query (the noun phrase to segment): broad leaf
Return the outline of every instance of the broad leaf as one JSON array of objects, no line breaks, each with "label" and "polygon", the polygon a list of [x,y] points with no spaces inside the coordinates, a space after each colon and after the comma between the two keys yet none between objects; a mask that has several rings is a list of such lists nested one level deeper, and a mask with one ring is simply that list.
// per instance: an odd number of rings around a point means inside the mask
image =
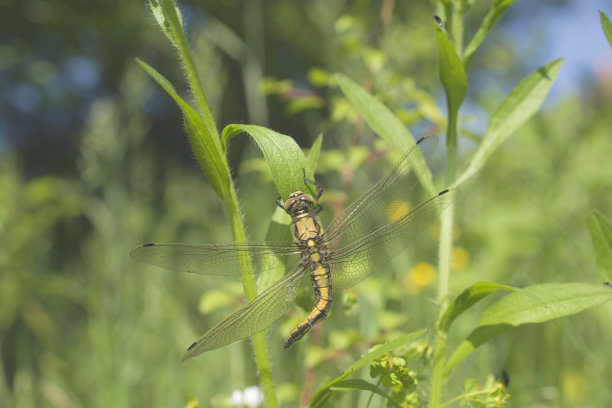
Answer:
[{"label": "broad leaf", "polygon": [[532,286],[521,291],[512,293],[506,296],[486,310],[477,326],[464,342],[460,344],[449,359],[446,369],[447,376],[456,365],[478,347],[496,336],[513,328],[530,323],[540,323],[552,320],[560,317],[572,315],[605,302],[612,300],[612,288],[606,286],[580,283],[568,283],[564,284],[544,284]]},{"label": "broad leaf", "polygon": [[599,277],[601,281],[612,281],[612,225],[609,220],[604,217],[599,211],[593,211],[589,216],[589,220],[588,220],[593,246],[595,251],[598,273]]},{"label": "broad leaf", "polygon": [[450,326],[455,319],[466,310],[489,294],[499,290],[506,290],[513,291],[518,289],[508,286],[490,282],[478,282],[465,289],[461,294],[456,297],[445,312],[440,324],[440,330],[447,332]]},{"label": "broad leaf", "polygon": [[277,189],[283,200],[286,200],[291,193],[299,190],[314,193],[314,186],[304,181],[304,170],[307,178],[313,180],[313,169],[309,167],[309,163],[303,152],[294,140],[290,137],[260,126],[252,125],[248,125],[230,124],[223,129],[222,136],[223,144],[227,150],[227,145],[230,140],[237,135],[244,132],[250,135],[262,151],[272,176]]},{"label": "broad leaf", "polygon": [[528,120],[541,106],[559,72],[563,63],[563,59],[557,59],[533,72],[523,80],[513,89],[492,114],[486,133],[469,166],[454,185],[457,186],[476,173],[484,164],[499,145],[508,138],[511,134]]}]

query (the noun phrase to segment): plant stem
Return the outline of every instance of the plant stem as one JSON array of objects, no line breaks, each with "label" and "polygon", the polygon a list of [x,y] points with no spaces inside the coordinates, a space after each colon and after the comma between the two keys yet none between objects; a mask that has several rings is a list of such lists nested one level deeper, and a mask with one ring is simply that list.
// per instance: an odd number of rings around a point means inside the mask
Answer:
[{"label": "plant stem", "polygon": [[[434,350],[432,368],[429,402],[429,408],[439,408],[442,400],[442,396],[446,361],[446,352],[448,333],[440,328],[440,324],[449,303],[450,259],[452,247],[453,229],[455,205],[451,204],[441,215],[440,239],[438,255],[439,259],[438,290],[437,296],[438,306],[435,330]],[[452,107],[449,99],[448,106],[447,149],[447,164],[446,181],[447,185],[452,185],[456,179],[458,124],[458,114],[459,106]],[[463,19],[465,3],[459,0],[458,2],[448,2],[445,7],[446,17],[450,19],[452,40],[457,55],[460,59],[463,51]]]},{"label": "plant stem", "polygon": [[454,215],[454,203],[442,213],[441,219],[439,255],[438,293],[437,297],[438,301],[438,314],[436,323],[433,362],[432,369],[429,402],[429,408],[436,408],[440,406],[442,399],[442,393],[444,377],[447,339],[447,333],[440,330],[440,322],[449,302],[450,255],[452,246],[452,235]]},{"label": "plant stem", "polygon": [[[180,59],[183,64],[186,76],[196,104],[198,112],[201,116],[210,136],[210,140],[215,147],[216,152],[219,156],[228,176],[229,187],[227,196],[222,197],[226,208],[234,239],[238,243],[247,242],[246,232],[243,221],[233,180],[229,174],[229,165],[203,88],[174,5],[173,0],[162,0],[161,3],[165,16],[168,20]],[[278,407],[273,382],[270,362],[264,332],[252,336],[252,343],[255,360],[259,375],[260,382],[264,395],[266,406],[273,408]],[[257,296],[257,290],[251,262],[247,259],[242,259],[240,265],[243,288],[246,300],[250,301]]]},{"label": "plant stem", "polygon": [[202,117],[206,127],[209,133],[212,137],[212,142],[218,147],[220,152],[223,152],[218,131],[208,104],[206,96],[186,39],[172,0],[162,0],[161,4],[164,10],[165,15],[168,19],[173,32],[179,57],[184,67],[186,77],[198,111]]},{"label": "plant stem", "polygon": [[446,183],[448,185],[452,185],[455,180],[456,175],[457,151],[457,143],[458,111],[454,110],[449,110],[448,128],[447,137],[447,160]]},{"label": "plant stem", "polygon": [[[258,371],[260,381],[267,407],[273,408],[278,407],[275,392],[269,356],[265,339],[265,331],[252,336],[252,344],[255,361]],[[232,199],[225,203],[234,239],[237,242],[247,242],[246,234],[241,213],[240,212],[233,182],[231,183],[231,193]],[[242,266],[242,282],[246,300],[249,301],[255,298],[257,294],[255,279],[252,270],[252,266],[249,261],[246,265]]]}]

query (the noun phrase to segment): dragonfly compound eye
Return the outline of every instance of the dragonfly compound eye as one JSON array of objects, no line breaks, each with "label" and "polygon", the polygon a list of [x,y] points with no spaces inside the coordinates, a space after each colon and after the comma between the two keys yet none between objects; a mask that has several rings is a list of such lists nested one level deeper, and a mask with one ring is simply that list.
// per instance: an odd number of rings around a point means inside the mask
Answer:
[{"label": "dragonfly compound eye", "polygon": [[285,203],[285,211],[289,214],[296,214],[307,211],[310,211],[314,203],[314,198],[308,194],[301,192],[295,192],[290,195],[288,199]]}]

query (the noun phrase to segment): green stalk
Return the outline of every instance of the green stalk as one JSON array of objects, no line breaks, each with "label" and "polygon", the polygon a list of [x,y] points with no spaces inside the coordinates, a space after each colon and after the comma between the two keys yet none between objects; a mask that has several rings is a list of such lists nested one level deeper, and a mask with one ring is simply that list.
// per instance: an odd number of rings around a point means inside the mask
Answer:
[{"label": "green stalk", "polygon": [[[260,382],[263,392],[266,406],[273,408],[278,407],[274,386],[269,356],[265,338],[265,331],[252,336],[252,344],[254,356],[259,375]],[[243,222],[242,214],[240,212],[234,183],[232,181],[231,186],[231,199],[225,201],[225,204],[229,219],[234,239],[237,242],[247,242],[246,233]],[[246,300],[249,301],[253,299],[257,296],[256,284],[250,261],[246,260],[247,265],[241,265],[241,277]]]},{"label": "green stalk", "polygon": [[430,389],[429,402],[429,408],[436,408],[440,406],[442,399],[442,394],[446,361],[447,332],[441,330],[440,325],[442,317],[448,306],[449,300],[450,258],[452,246],[452,235],[455,205],[451,204],[442,214],[441,221],[439,251],[438,255],[439,259],[438,292],[437,296],[438,302],[438,313],[435,330],[434,350]]},{"label": "green stalk", "polygon": [[[172,39],[176,47],[186,75],[189,86],[192,92],[197,109],[202,118],[210,136],[210,140],[220,159],[227,175],[228,193],[223,199],[228,216],[234,240],[236,243],[247,242],[246,233],[234,183],[229,171],[229,166],[210,108],[189,48],[173,1],[169,0],[162,0],[160,4],[167,19],[172,33]],[[264,333],[259,333],[252,337],[253,352],[266,405],[271,408],[278,407],[273,382],[270,362]],[[243,288],[246,300],[250,301],[258,295],[252,265],[248,259],[240,264]]]},{"label": "green stalk", "polygon": [[[435,29],[440,58],[440,78],[446,92],[448,113],[447,138],[447,162],[446,183],[450,186],[455,182],[457,162],[458,114],[460,106],[467,92],[467,78],[460,58],[462,54],[463,42],[463,17],[466,5],[463,1],[453,2],[449,1],[444,4],[446,16],[449,20],[450,32],[450,42],[443,30]],[[446,353],[448,333],[446,328],[441,327],[442,319],[449,304],[450,258],[452,247],[452,239],[455,205],[451,204],[441,215],[440,238],[438,256],[438,291],[437,295],[438,305],[435,334],[429,401],[429,408],[439,408],[442,401],[443,385],[445,377]]]},{"label": "green stalk", "polygon": [[174,4],[172,0],[162,0],[161,3],[163,10],[172,30],[173,38],[180,59],[183,64],[186,77],[194,98],[195,103],[209,133],[212,137],[212,141],[214,145],[219,147],[219,153],[224,152],[221,147],[220,138],[211,112],[206,97],[199,75],[197,71],[185,36],[178,16]]},{"label": "green stalk", "polygon": [[458,114],[458,110],[449,110],[448,128],[447,135],[447,161],[446,182],[449,186],[454,183],[456,176],[457,150],[457,142]]}]

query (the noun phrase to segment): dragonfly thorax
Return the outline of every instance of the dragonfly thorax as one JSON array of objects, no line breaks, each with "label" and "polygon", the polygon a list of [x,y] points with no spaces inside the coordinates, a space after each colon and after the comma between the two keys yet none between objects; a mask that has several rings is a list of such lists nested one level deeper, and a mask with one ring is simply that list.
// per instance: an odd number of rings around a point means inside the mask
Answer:
[{"label": "dragonfly thorax", "polygon": [[287,200],[284,205],[284,208],[287,213],[293,217],[294,217],[300,214],[310,212],[315,203],[314,199],[311,195],[304,193],[301,191],[297,191],[290,194]]}]

